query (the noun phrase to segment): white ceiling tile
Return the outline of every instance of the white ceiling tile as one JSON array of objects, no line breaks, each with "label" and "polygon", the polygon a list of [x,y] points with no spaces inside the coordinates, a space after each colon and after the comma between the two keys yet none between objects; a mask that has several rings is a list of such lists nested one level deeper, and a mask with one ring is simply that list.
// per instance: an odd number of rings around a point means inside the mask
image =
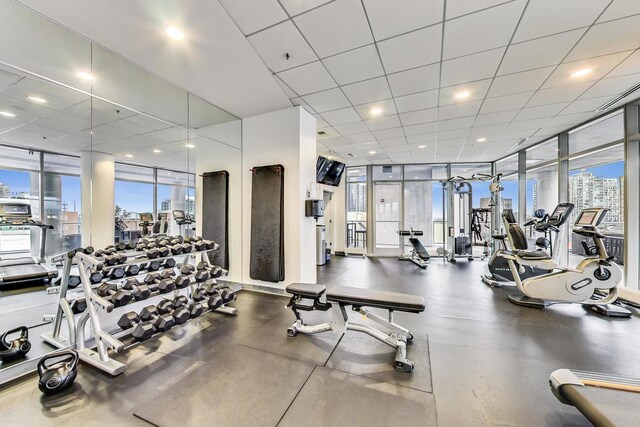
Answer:
[{"label": "white ceiling tile", "polygon": [[403,144],[405,145],[398,145],[389,147],[385,147],[385,151],[389,153],[393,153],[397,155],[400,153],[406,153],[410,151],[411,150],[411,146],[407,144]]},{"label": "white ceiling tile", "polygon": [[362,104],[376,101],[391,98],[391,93],[385,77],[380,77],[348,85],[342,86],[342,89],[352,104]]},{"label": "white ceiling tile", "polygon": [[508,123],[518,114],[519,110],[513,110],[507,111],[487,114],[481,114],[477,116],[474,126],[500,125],[505,125]]},{"label": "white ceiling tile", "polygon": [[511,132],[518,132],[530,130],[535,131],[545,126],[545,124],[549,121],[548,117],[540,119],[522,120],[515,121],[511,123],[505,128],[503,133],[501,136],[509,134]]},{"label": "white ceiling tile", "polygon": [[526,106],[529,107],[539,106],[549,104],[572,101],[579,96],[593,84],[593,82],[583,82],[581,83],[561,86],[545,89],[538,90],[529,101]]},{"label": "white ceiling tile", "polygon": [[[454,86],[444,87],[440,89],[440,97],[439,104],[442,105],[456,104],[469,101],[480,100],[484,98],[491,83],[491,79],[484,80],[468,83]],[[469,95],[463,99],[458,99],[456,95],[464,92],[468,92]]]},{"label": "white ceiling tile", "polygon": [[316,117],[317,125],[317,129],[321,129],[325,127],[329,127],[330,125],[318,114],[314,114],[315,119]]},{"label": "white ceiling tile", "polygon": [[[335,130],[339,132],[343,136],[347,135],[351,135],[369,132],[369,130],[363,121],[348,123],[334,126]],[[375,138],[371,138],[372,141]]]},{"label": "white ceiling tile", "polygon": [[[554,71],[542,87],[547,88],[556,86],[572,84],[577,82],[586,81],[592,81],[597,80],[603,77],[631,54],[631,52],[623,52],[614,54],[576,61],[563,63]],[[575,72],[584,69],[590,69],[590,73],[582,77],[575,78],[571,75]]]},{"label": "white ceiling tile", "polygon": [[438,121],[438,132],[440,132],[465,128],[470,128],[474,122],[475,117],[463,117],[465,118],[460,118]]},{"label": "white ceiling tile", "polygon": [[549,117],[549,118],[556,115],[564,108],[569,104],[565,102],[565,103],[554,104],[550,105],[546,105],[534,107],[524,108],[519,112],[514,121],[528,120],[533,119]]},{"label": "white ceiling tile", "polygon": [[507,45],[512,35],[526,2],[522,0],[518,0],[445,22],[443,50],[443,58],[448,59],[462,56]]},{"label": "white ceiling tile", "polygon": [[507,2],[512,0],[475,0],[471,1],[467,0],[447,0],[446,15],[447,20],[463,15],[471,13]]},{"label": "white ceiling tile", "polygon": [[640,15],[636,15],[627,18],[596,25],[590,28],[586,34],[567,57],[567,61],[571,61],[586,58],[634,49],[640,47],[640,38],[639,34],[640,22]]},{"label": "white ceiling tile", "polygon": [[597,22],[599,23],[626,17],[637,14],[640,14],[640,3],[636,0],[614,0],[600,17]]},{"label": "white ceiling tile", "polygon": [[300,95],[305,95],[311,93],[329,89],[337,86],[334,81],[321,63],[317,60],[316,62],[282,72],[276,75],[290,87]]},{"label": "white ceiling tile", "polygon": [[606,96],[602,97],[593,98],[577,100],[573,102],[562,111],[560,115],[572,114],[581,113],[588,113],[593,112],[599,107],[605,103],[611,100],[611,96]]},{"label": "white ceiling tile", "polygon": [[346,136],[344,138],[345,140],[350,142],[351,143],[357,143],[375,140],[375,136],[371,132],[367,131],[367,132],[360,133]]},{"label": "white ceiling tile", "polygon": [[483,103],[480,113],[485,114],[504,111],[514,110],[518,110],[523,107],[534,93],[533,91],[529,91],[520,93],[489,98],[486,98]]},{"label": "white ceiling tile", "polygon": [[375,131],[373,133],[376,138],[376,139],[381,140],[385,139],[403,137],[404,135],[403,128],[398,127],[394,128],[393,128]]},{"label": "white ceiling tile", "polygon": [[442,24],[439,24],[392,38],[378,43],[378,47],[386,73],[391,73],[421,66],[441,61],[440,60],[441,48]]},{"label": "white ceiling tile", "polygon": [[[353,144],[354,148],[358,150],[378,150],[382,151],[382,146],[376,141],[371,141],[369,142],[368,142]],[[377,154],[381,154],[379,153],[374,153]]]},{"label": "white ceiling tile", "polygon": [[472,101],[449,105],[439,107],[438,116],[438,120],[443,120],[455,118],[471,116],[475,116],[478,112],[482,103],[481,99],[476,101]]},{"label": "white ceiling tile", "polygon": [[346,141],[343,137],[337,136],[339,137],[331,137],[324,139],[320,140],[320,139],[317,141],[322,141],[322,144],[329,148],[333,148],[343,146],[350,144],[350,142]]},{"label": "white ceiling tile", "polygon": [[[354,106],[357,112],[359,113],[363,120],[369,119],[378,116],[385,116],[397,114],[396,108],[394,103],[392,99],[383,100]],[[370,112],[375,109],[376,110],[381,110],[381,113],[374,113]]]},{"label": "white ceiling tile", "polygon": [[302,106],[304,109],[312,114],[316,113],[316,111],[306,103],[304,99],[300,98],[292,98],[291,101],[294,106]]},{"label": "white ceiling tile", "polygon": [[303,97],[304,101],[312,107],[316,112],[321,113],[326,111],[349,107],[350,103],[339,88],[335,88],[326,91],[318,92]]},{"label": "white ceiling tile", "polygon": [[608,4],[610,0],[541,0],[530,2],[525,12],[514,37],[513,42],[518,42],[591,25]]},{"label": "white ceiling tile", "polygon": [[252,33],[287,19],[287,15],[276,0],[262,0],[258,2],[251,0],[220,0],[220,3],[236,24],[245,35]]},{"label": "white ceiling tile", "polygon": [[350,123],[360,121],[360,118],[356,111],[351,107],[341,109],[322,113],[322,117],[330,124],[334,126],[346,123]]},{"label": "white ceiling tile", "polygon": [[506,48],[499,48],[488,51],[442,62],[442,71],[441,86],[447,86],[474,81],[494,77],[501,59]]},{"label": "white ceiling tile", "polygon": [[404,0],[400,2],[385,0],[364,0],[366,11],[376,40],[380,40],[421,28],[442,21],[444,0]]},{"label": "white ceiling tile", "polygon": [[316,137],[318,141],[322,141],[325,145],[329,145],[326,141],[330,140],[328,139],[336,138],[340,137],[340,135],[334,128],[330,127],[325,127],[317,132],[317,136]]},{"label": "white ceiling tile", "polygon": [[421,145],[425,144],[426,145],[433,144],[437,142],[437,133],[426,133],[424,134],[419,134],[407,136],[407,140],[409,144],[416,145]]},{"label": "white ceiling tile", "polygon": [[371,131],[375,131],[387,129],[392,128],[400,127],[401,125],[398,115],[390,115],[392,116],[379,117],[367,120],[364,121],[368,127]]},{"label": "white ceiling tile", "polygon": [[274,78],[277,83],[281,88],[287,97],[288,98],[293,98],[298,97],[298,94],[297,94],[292,90],[279,78],[275,75],[274,74]]},{"label": "white ceiling tile", "polygon": [[437,122],[432,122],[428,123],[424,123],[416,125],[404,126],[404,132],[407,136],[420,134],[433,133],[437,131]]},{"label": "white ceiling tile", "polygon": [[553,127],[558,126],[562,126],[567,127],[582,123],[597,114],[595,113],[579,113],[577,114],[559,115],[549,120],[545,126],[545,128]]},{"label": "white ceiling tile", "polygon": [[392,138],[379,140],[380,143],[385,149],[391,147],[402,146],[407,144],[407,142],[406,138],[402,137],[395,137],[397,138]]},{"label": "white ceiling tile", "polygon": [[343,85],[384,75],[384,72],[374,44],[366,46],[326,58],[322,60],[325,65],[338,84]]},{"label": "white ceiling tile", "polygon": [[585,33],[586,29],[583,28],[515,44],[510,45],[500,66],[499,75],[508,74],[526,70],[559,64],[572,48],[581,36]]},{"label": "white ceiling tile", "polygon": [[437,89],[439,84],[439,76],[440,64],[435,64],[388,75],[389,84],[392,92],[395,97],[430,90]]},{"label": "white ceiling tile", "polygon": [[398,112],[406,112],[435,107],[438,105],[438,90],[433,90],[427,91],[404,96],[396,97],[395,102]]},{"label": "white ceiling tile", "polygon": [[554,67],[547,67],[540,69],[532,70],[524,72],[511,74],[498,77],[495,78],[489,91],[488,96],[492,97],[516,93],[534,90],[537,90],[551,73],[554,69]]},{"label": "white ceiling tile", "polygon": [[317,54],[322,58],[372,43],[373,40],[362,4],[359,0],[339,0],[320,7],[293,19]]},{"label": "white ceiling tile", "polygon": [[[585,99],[606,96],[608,95],[612,97],[622,93],[636,84],[640,83],[640,73],[638,74],[634,74],[616,77],[602,79],[596,83],[583,94],[579,99]],[[636,92],[635,97],[639,96]]]},{"label": "white ceiling tile", "polygon": [[638,73],[640,69],[640,50],[636,50],[633,54],[626,59],[610,72],[607,75],[607,77],[612,77]]},{"label": "white ceiling tile", "polygon": [[430,108],[432,109],[427,109],[409,112],[401,113],[400,116],[403,126],[408,126],[417,124],[421,123],[432,122],[437,120],[437,108]]},{"label": "white ceiling tile", "polygon": [[[280,0],[281,3],[290,15],[294,16],[327,3],[332,0]],[[256,1],[252,0],[250,1]]]},{"label": "white ceiling tile", "polygon": [[[253,35],[247,38],[252,47],[265,63],[273,72],[277,72],[317,60],[318,58],[299,32],[290,20],[289,20]],[[287,60],[284,54],[288,53],[292,56]]]},{"label": "white ceiling tile", "polygon": [[446,143],[456,143],[450,140],[465,140],[468,134],[470,129],[467,127],[463,127],[461,128],[452,130],[440,131],[436,134],[439,142],[444,141],[450,141]]}]

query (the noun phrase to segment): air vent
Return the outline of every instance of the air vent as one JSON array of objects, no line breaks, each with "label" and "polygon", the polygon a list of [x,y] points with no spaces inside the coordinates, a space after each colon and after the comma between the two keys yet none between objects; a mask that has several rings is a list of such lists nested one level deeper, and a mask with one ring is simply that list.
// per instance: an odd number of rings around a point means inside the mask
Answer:
[{"label": "air vent", "polygon": [[516,149],[529,139],[530,138],[520,138],[518,141],[507,150],[507,153],[514,151]]},{"label": "air vent", "polygon": [[317,134],[322,136],[327,134],[326,133],[325,131],[324,131],[318,131]]},{"label": "air vent", "polygon": [[636,91],[640,89],[640,83],[638,83],[610,101],[604,104],[595,110],[595,112],[600,112],[604,111],[608,109],[624,98]]},{"label": "air vent", "polygon": [[355,154],[351,153],[347,153],[347,156],[350,157],[355,157]]}]

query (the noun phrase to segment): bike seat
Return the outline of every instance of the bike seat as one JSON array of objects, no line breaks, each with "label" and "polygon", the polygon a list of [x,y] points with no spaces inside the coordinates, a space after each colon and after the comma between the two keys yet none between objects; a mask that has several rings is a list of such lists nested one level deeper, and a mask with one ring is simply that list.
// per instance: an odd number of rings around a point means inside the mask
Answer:
[{"label": "bike seat", "polygon": [[550,260],[551,256],[547,253],[543,251],[537,250],[532,251],[524,250],[519,250],[514,253],[518,256],[523,259],[534,260]]}]

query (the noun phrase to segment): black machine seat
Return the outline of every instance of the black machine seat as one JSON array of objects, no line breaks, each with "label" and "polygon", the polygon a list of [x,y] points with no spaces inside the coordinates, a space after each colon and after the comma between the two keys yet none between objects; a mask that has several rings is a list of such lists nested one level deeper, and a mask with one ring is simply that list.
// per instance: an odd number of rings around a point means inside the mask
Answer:
[{"label": "black machine seat", "polygon": [[412,245],[416,253],[419,257],[420,259],[425,260],[429,260],[430,256],[422,244],[419,239],[415,238],[411,237],[413,238],[409,238],[409,241]]},{"label": "black machine seat", "polygon": [[326,288],[324,285],[316,284],[292,283],[286,287],[287,292],[291,294],[309,298],[318,298],[325,292]]},{"label": "black machine seat", "polygon": [[380,308],[384,309],[417,313],[425,311],[426,304],[425,299],[419,296],[391,292],[339,286],[331,287],[326,293],[327,301],[331,301],[349,305]]},{"label": "black machine seat", "polygon": [[517,256],[523,259],[534,260],[549,260],[553,258],[546,252],[539,250],[527,251],[529,250],[518,250],[514,252]]}]

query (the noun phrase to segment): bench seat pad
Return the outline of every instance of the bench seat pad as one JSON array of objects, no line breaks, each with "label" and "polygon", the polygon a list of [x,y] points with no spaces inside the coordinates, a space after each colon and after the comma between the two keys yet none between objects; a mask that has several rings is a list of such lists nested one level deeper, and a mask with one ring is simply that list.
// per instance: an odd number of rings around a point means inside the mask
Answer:
[{"label": "bench seat pad", "polygon": [[326,287],[324,285],[316,284],[292,283],[286,287],[287,292],[294,295],[299,295],[304,297],[313,298],[317,298],[321,296],[325,291]]},{"label": "bench seat pad", "polygon": [[372,307],[398,311],[414,312],[416,313],[424,311],[426,306],[425,299],[420,296],[384,291],[356,288],[351,287],[333,286],[326,293],[327,300],[350,305]]}]

